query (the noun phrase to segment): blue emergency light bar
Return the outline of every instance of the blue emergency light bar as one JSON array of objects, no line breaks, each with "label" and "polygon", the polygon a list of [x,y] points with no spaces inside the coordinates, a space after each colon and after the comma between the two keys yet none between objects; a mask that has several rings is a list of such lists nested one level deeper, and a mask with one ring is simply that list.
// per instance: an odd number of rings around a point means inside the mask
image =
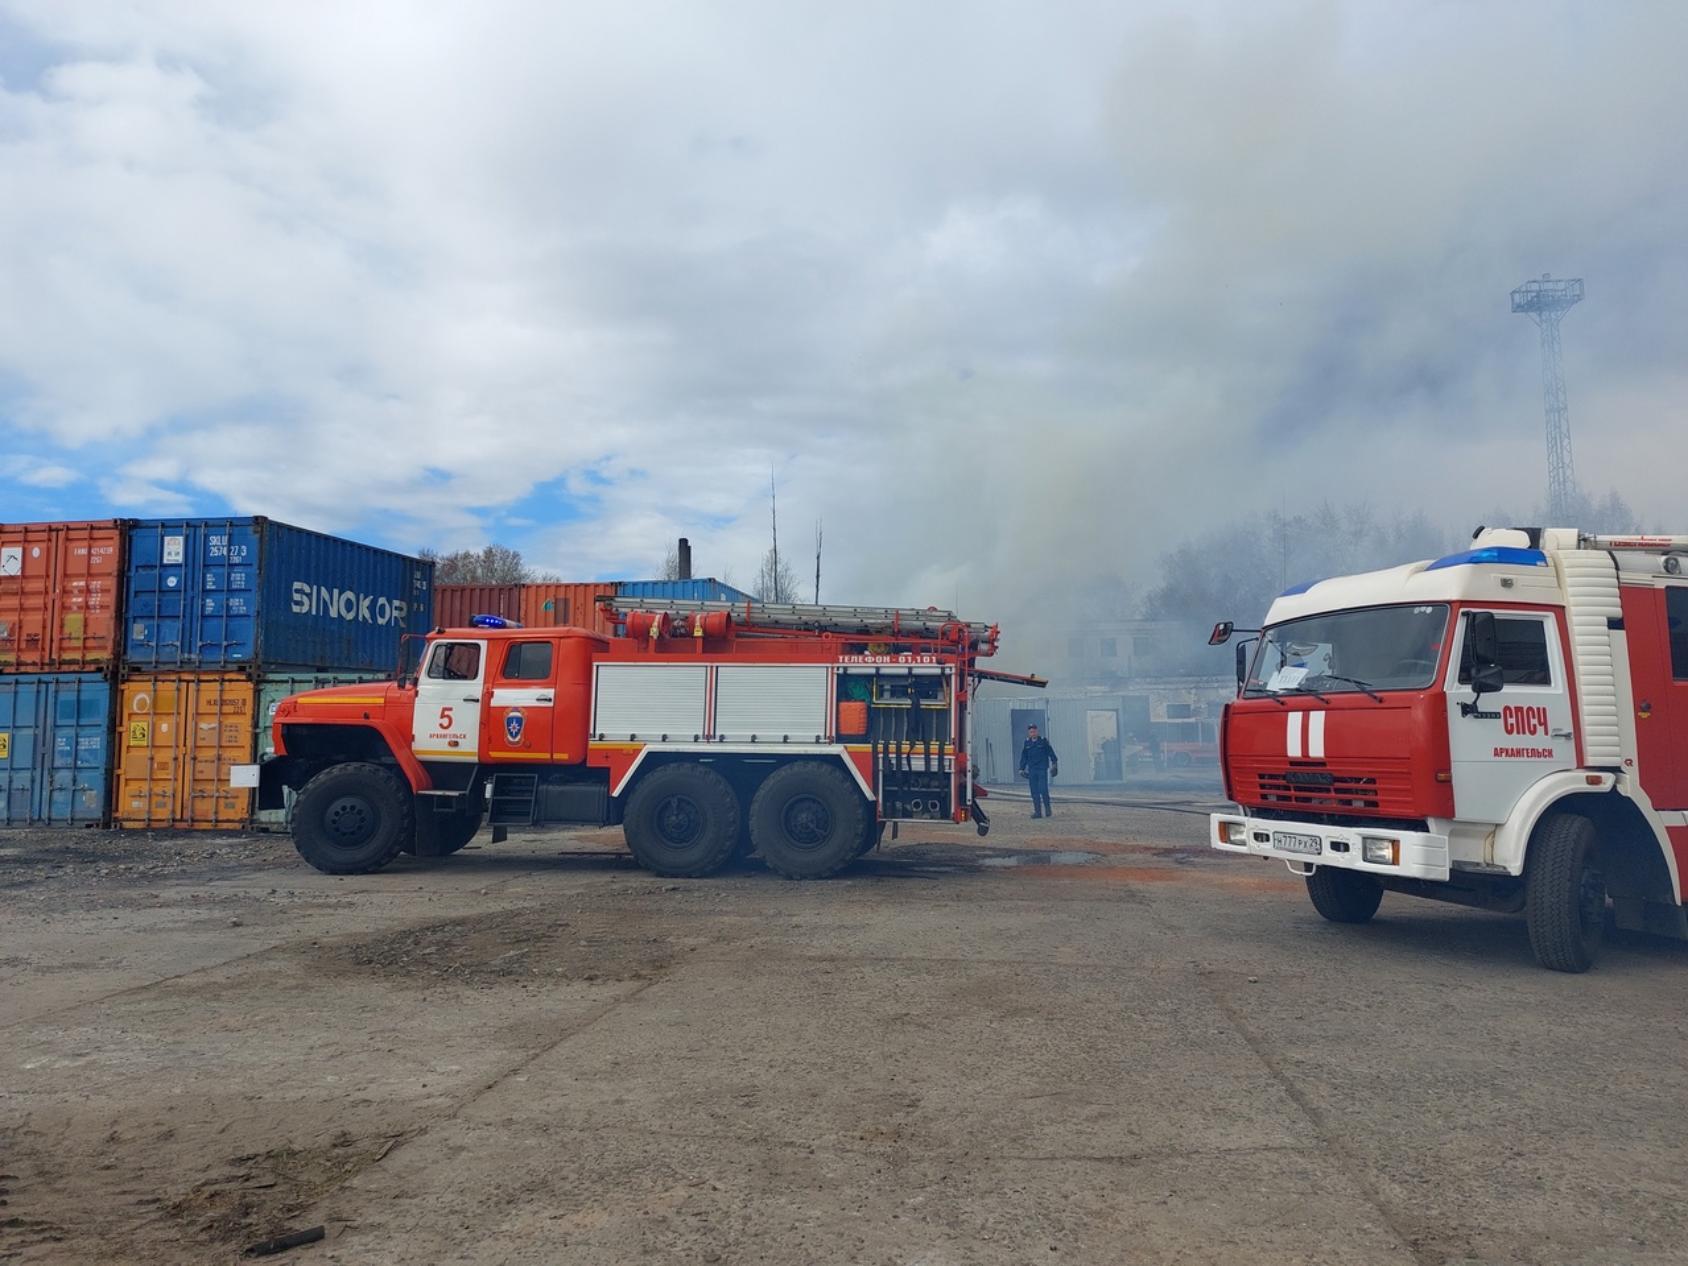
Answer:
[{"label": "blue emergency light bar", "polygon": [[1488,546],[1446,556],[1431,563],[1425,570],[1434,570],[1466,565],[1498,564],[1503,565],[1546,567],[1547,563],[1545,555],[1541,550],[1504,546]]},{"label": "blue emergency light bar", "polygon": [[524,627],[520,623],[495,614],[479,614],[471,617],[469,624],[473,627],[496,629],[518,629]]}]

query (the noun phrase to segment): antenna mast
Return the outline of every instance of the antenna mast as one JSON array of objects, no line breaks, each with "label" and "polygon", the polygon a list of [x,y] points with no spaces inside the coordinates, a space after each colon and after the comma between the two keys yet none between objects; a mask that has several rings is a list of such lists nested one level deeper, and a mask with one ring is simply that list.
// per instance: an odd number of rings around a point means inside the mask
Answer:
[{"label": "antenna mast", "polygon": [[1530,316],[1540,329],[1548,475],[1548,519],[1552,526],[1569,526],[1574,510],[1576,487],[1566,391],[1561,360],[1560,322],[1564,314],[1584,297],[1584,282],[1580,279],[1553,279],[1545,273],[1539,281],[1528,281],[1511,292],[1511,312]]}]

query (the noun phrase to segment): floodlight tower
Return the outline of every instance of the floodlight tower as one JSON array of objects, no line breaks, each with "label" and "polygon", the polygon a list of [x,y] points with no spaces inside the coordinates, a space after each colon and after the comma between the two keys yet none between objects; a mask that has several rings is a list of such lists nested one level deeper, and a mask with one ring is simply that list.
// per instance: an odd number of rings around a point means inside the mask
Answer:
[{"label": "floodlight tower", "polygon": [[1530,316],[1539,327],[1543,363],[1542,376],[1546,418],[1546,439],[1548,466],[1548,517],[1553,526],[1568,526],[1576,487],[1566,392],[1561,361],[1560,322],[1565,312],[1584,297],[1584,282],[1580,279],[1553,279],[1545,273],[1541,279],[1526,282],[1511,292],[1511,312]]}]

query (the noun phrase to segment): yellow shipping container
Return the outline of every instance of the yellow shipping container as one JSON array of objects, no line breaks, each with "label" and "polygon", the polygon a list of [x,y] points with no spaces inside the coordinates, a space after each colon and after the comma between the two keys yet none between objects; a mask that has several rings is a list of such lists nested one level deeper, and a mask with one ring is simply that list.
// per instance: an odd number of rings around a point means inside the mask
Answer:
[{"label": "yellow shipping container", "polygon": [[229,787],[230,766],[254,760],[256,689],[249,677],[227,673],[137,675],[123,683],[117,721],[117,782],[113,821],[119,828],[190,829],[240,829],[251,819],[251,791]]}]

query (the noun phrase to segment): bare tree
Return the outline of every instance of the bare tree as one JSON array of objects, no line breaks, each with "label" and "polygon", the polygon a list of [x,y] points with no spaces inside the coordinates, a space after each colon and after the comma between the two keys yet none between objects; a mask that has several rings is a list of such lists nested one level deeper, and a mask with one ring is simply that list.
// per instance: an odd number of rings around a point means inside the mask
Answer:
[{"label": "bare tree", "polygon": [[791,603],[799,601],[797,578],[788,561],[779,557],[776,549],[771,548],[765,555],[757,575],[755,593],[759,600],[772,603]]},{"label": "bare tree", "polygon": [[678,548],[677,544],[672,544],[668,547],[659,575],[660,579],[670,581],[682,579]]},{"label": "bare tree", "polygon": [[1420,511],[1385,518],[1364,502],[1338,506],[1327,503],[1290,517],[1276,511],[1246,517],[1208,530],[1185,541],[1160,558],[1160,581],[1145,596],[1142,614],[1147,617],[1186,625],[1188,653],[1178,671],[1223,672],[1230,661],[1207,648],[1202,633],[1219,619],[1230,618],[1252,627],[1286,585],[1434,557],[1458,542],[1459,534],[1442,531]]},{"label": "bare tree", "polygon": [[435,583],[440,584],[512,584],[559,579],[551,574],[541,574],[528,567],[518,549],[497,544],[489,544],[479,550],[465,549],[443,554],[431,548],[418,550],[418,557],[435,562]]}]

